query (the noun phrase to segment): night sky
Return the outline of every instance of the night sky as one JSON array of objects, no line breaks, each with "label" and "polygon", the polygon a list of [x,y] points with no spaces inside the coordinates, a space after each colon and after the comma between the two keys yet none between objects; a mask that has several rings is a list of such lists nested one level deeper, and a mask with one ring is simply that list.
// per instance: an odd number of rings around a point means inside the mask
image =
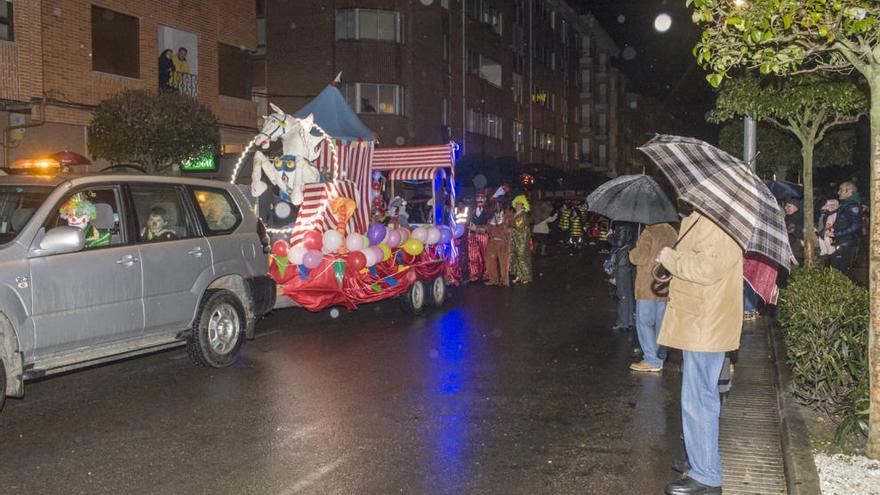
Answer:
[{"label": "night sky", "polygon": [[[706,81],[704,72],[696,63],[691,51],[700,35],[700,31],[692,22],[684,0],[574,0],[570,3],[583,10],[592,12],[617,43],[622,53],[615,64],[630,78],[630,91],[655,97],[664,105],[664,109],[676,117],[681,128],[677,132],[712,139],[716,132],[716,127],[705,122],[704,115],[712,106],[714,99],[713,91]],[[666,33],[658,33],[654,27],[654,21],[658,14],[665,12],[672,17],[672,26]]]}]

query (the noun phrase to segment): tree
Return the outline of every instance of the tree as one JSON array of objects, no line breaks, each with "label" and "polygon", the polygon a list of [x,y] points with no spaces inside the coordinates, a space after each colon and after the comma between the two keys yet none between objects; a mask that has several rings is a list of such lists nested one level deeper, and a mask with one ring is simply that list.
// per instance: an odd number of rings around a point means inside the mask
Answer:
[{"label": "tree", "polygon": [[137,163],[143,165],[150,173],[167,174],[180,162],[206,154],[215,154],[219,149],[220,140],[217,119],[210,109],[193,98],[174,92],[161,92],[157,93],[135,90],[122,92],[100,103],[95,111],[88,131],[90,152],[97,158],[103,158],[115,163]]},{"label": "tree", "polygon": [[701,39],[693,50],[700,65],[711,71],[706,80],[716,88],[737,67],[756,69],[765,74],[789,75],[804,72],[858,72],[866,79],[870,90],[871,162],[871,230],[870,262],[871,328],[869,335],[870,390],[871,404],[868,449],[869,456],[880,459],[880,241],[880,122],[880,1],[868,0],[686,0],[686,4],[693,9],[693,21],[703,27]]},{"label": "tree", "polygon": [[867,105],[864,93],[848,78],[813,72],[797,78],[766,78],[762,80],[752,75],[745,75],[732,79],[721,88],[716,102],[712,120],[719,122],[746,116],[768,123],[793,135],[799,141],[802,160],[801,175],[804,185],[804,220],[805,264],[812,267],[815,263],[814,214],[813,164],[816,146],[823,141],[827,133],[834,128],[855,123],[865,113]]}]

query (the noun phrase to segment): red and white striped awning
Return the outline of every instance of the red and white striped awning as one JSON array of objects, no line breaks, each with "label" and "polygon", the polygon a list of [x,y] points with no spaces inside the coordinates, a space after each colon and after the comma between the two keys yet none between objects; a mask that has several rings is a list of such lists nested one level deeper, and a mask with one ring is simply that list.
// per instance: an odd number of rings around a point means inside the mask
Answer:
[{"label": "red and white striped awning", "polygon": [[409,168],[395,169],[388,171],[388,179],[394,181],[434,180],[440,167],[411,167]]},{"label": "red and white striped awning", "polygon": [[441,145],[397,148],[376,148],[373,154],[372,169],[383,172],[394,171],[399,175],[405,170],[413,170],[413,174],[417,174],[416,170],[420,170],[421,176],[404,179],[388,177],[393,180],[416,180],[433,178],[433,172],[441,168],[453,168],[454,164],[453,155],[455,143]]}]

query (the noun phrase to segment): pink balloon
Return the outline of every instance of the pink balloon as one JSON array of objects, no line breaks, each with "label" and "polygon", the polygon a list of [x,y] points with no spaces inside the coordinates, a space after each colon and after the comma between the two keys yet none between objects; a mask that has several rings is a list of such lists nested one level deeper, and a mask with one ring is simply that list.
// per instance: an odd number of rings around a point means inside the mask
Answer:
[{"label": "pink balloon", "polygon": [[368,249],[372,251],[375,255],[377,260],[377,263],[382,261],[384,257],[384,253],[382,249],[380,247],[376,246],[372,246],[368,248]]},{"label": "pink balloon", "polygon": [[377,256],[377,255],[370,247],[360,250],[360,251],[364,256],[366,260],[366,266],[371,267],[381,260],[381,256]]},{"label": "pink balloon", "polygon": [[426,228],[422,227],[418,227],[412,231],[412,238],[421,241],[423,244],[427,239],[428,232]]},{"label": "pink balloon", "polygon": [[302,264],[306,266],[306,268],[311,269],[317,268],[321,263],[323,259],[323,253],[318,250],[310,250],[303,255],[303,260]]},{"label": "pink balloon", "polygon": [[404,228],[399,228],[398,231],[400,235],[400,239],[399,244],[400,245],[404,244],[410,237],[410,233],[408,229]]},{"label": "pink balloon", "polygon": [[360,234],[354,233],[350,233],[347,237],[345,241],[345,245],[349,251],[357,251],[365,247],[364,240],[364,236]]},{"label": "pink balloon", "polygon": [[385,239],[384,243],[388,245],[389,248],[393,249],[397,247],[401,244],[401,235],[399,231],[395,229],[389,229]]}]

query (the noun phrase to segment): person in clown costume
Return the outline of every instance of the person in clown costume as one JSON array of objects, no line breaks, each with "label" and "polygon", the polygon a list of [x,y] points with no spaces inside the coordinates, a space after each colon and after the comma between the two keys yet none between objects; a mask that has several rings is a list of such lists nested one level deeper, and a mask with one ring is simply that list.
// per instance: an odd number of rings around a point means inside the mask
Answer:
[{"label": "person in clown costume", "polygon": [[81,229],[84,235],[85,241],[84,248],[92,248],[106,246],[110,244],[111,234],[108,232],[101,232],[90,223],[97,218],[97,211],[94,204],[78,195],[77,195],[64,202],[59,209],[59,213],[62,219],[66,220],[69,226]]},{"label": "person in clown costume", "polygon": [[468,269],[469,282],[478,282],[487,279],[486,264],[486,257],[489,238],[487,229],[487,225],[492,216],[492,210],[487,204],[487,198],[485,192],[481,192],[476,195],[476,205],[468,221],[467,247]]},{"label": "person in clown costume", "polygon": [[529,203],[525,195],[520,194],[513,199],[512,204],[514,211],[514,215],[512,220],[511,239],[511,252],[510,269],[513,276],[513,282],[525,284],[532,282],[532,264],[530,248],[531,234],[528,219],[528,214],[531,208]]}]

